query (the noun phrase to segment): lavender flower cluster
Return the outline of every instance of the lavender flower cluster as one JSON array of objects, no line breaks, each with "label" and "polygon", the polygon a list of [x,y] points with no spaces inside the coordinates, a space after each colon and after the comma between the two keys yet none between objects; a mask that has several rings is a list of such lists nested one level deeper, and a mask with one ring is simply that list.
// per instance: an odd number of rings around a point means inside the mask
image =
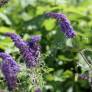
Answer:
[{"label": "lavender flower cluster", "polygon": [[57,19],[59,23],[62,30],[62,32],[65,32],[63,33],[67,36],[65,37],[72,38],[76,35],[69,21],[65,15],[63,14],[56,13],[50,12],[46,14],[47,16]]},{"label": "lavender flower cluster", "polygon": [[11,38],[15,44],[16,47],[19,48],[21,54],[26,62],[26,65],[28,68],[36,66],[38,62],[37,62],[39,58],[40,49],[40,45],[39,47],[38,43],[40,40],[41,39],[40,36],[33,36],[30,42],[23,41],[21,37],[18,35],[14,33],[6,33],[5,35]]},{"label": "lavender flower cluster", "polygon": [[3,61],[2,61],[1,65],[1,69],[7,83],[9,91],[10,90],[11,90],[15,89],[17,81],[17,74],[20,70],[18,65],[13,59],[10,55],[6,54],[7,53],[0,52],[0,59],[1,57]]},{"label": "lavender flower cluster", "polygon": [[[28,42],[23,40],[20,36],[14,33],[5,33],[5,37],[6,36],[10,37],[13,41],[15,45],[20,51],[20,52],[24,59],[25,59],[27,68],[35,67],[39,61],[40,49],[41,48],[39,44],[37,43],[41,40],[41,36],[37,35],[38,36],[32,36],[31,41]],[[7,82],[7,83],[9,90],[11,90],[15,89],[17,81],[17,74],[19,71],[20,70],[18,65],[17,64],[10,55],[6,54],[7,53],[0,52],[0,57],[2,58],[3,62],[1,64],[1,68],[3,75],[4,75]]]}]

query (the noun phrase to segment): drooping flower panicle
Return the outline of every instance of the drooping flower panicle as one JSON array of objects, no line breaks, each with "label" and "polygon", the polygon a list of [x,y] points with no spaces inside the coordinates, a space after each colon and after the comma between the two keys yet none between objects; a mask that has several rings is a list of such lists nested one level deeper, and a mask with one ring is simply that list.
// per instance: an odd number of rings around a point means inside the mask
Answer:
[{"label": "drooping flower panicle", "polygon": [[6,54],[7,53],[0,52],[0,58],[2,58],[3,62],[2,60],[1,66],[1,70],[4,76],[7,83],[8,89],[10,90],[14,90],[16,88],[17,80],[17,75],[20,70],[18,65],[13,59],[10,55]]},{"label": "drooping flower panicle", "polygon": [[47,16],[57,19],[59,21],[66,21],[67,19],[67,17],[63,14],[51,12],[50,12],[46,14]]},{"label": "drooping flower panicle", "polygon": [[62,30],[62,32],[65,32],[63,33],[67,36],[65,37],[72,38],[76,35],[69,21],[65,15],[63,14],[56,13],[50,12],[46,14],[47,16],[57,19],[59,23]]},{"label": "drooping flower panicle", "polygon": [[25,42],[27,41],[22,40],[20,36],[14,33],[6,33],[5,35],[11,38],[15,44],[16,47],[19,48],[21,54],[25,60],[26,62],[26,66],[29,68],[37,65],[38,58],[38,54],[40,51],[40,46],[37,44],[40,39],[39,35],[37,38],[37,36],[33,36],[31,41],[29,42]]}]

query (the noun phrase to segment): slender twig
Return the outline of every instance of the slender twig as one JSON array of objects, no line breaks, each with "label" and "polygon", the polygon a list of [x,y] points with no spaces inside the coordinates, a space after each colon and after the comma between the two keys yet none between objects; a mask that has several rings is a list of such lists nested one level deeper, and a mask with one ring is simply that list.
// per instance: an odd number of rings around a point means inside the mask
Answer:
[{"label": "slender twig", "polygon": [[87,59],[84,55],[82,51],[80,52],[79,52],[83,58],[90,68],[91,68],[90,64]]},{"label": "slender twig", "polygon": [[91,88],[90,92],[92,92],[92,80],[91,82],[92,78],[90,75],[92,73],[90,73],[92,68],[91,65],[92,63],[88,60],[84,54],[84,51],[92,51],[91,49],[87,48],[88,49],[83,49],[80,53],[83,58],[88,65],[90,69],[89,74],[89,83],[91,87]]}]

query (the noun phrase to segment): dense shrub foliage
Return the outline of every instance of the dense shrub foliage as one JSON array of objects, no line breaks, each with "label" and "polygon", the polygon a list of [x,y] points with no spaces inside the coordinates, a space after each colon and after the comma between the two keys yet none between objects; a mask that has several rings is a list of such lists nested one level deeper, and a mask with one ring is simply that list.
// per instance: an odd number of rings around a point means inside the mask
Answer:
[{"label": "dense shrub foliage", "polygon": [[[17,79],[18,85],[18,92],[34,92],[32,87],[34,86],[32,85],[39,85],[35,91],[40,91],[39,87],[41,87],[42,92],[90,92],[92,84],[88,83],[89,77],[92,77],[90,73],[92,61],[92,52],[91,48],[92,42],[92,1],[90,0],[9,0],[8,4],[6,4],[0,8],[0,52],[4,52],[10,54],[14,59],[20,66],[22,71],[18,74],[18,81]],[[28,70],[30,69],[26,69],[24,57],[25,55],[22,57],[19,52],[19,49],[15,47],[16,43],[14,45],[14,42],[8,37],[4,34],[8,32],[12,33],[18,33],[16,34],[20,35],[23,40],[29,42],[31,45],[30,40],[35,35],[40,35],[41,37],[40,46],[41,44],[41,58],[40,69],[39,67],[31,68],[31,71]],[[56,19],[47,16],[45,15],[49,12],[53,12],[63,14],[69,19],[71,25],[72,25],[74,33],[73,36],[76,34],[75,38],[65,35],[68,34],[60,31],[63,29]],[[3,90],[7,90],[6,81],[3,76],[2,72],[0,70],[0,89]],[[80,77],[79,79],[78,76],[82,76],[84,80],[83,81]],[[0,59],[0,63],[2,63],[1,57]],[[21,53],[22,55],[23,53],[24,49]],[[28,77],[30,76],[31,78]]]}]

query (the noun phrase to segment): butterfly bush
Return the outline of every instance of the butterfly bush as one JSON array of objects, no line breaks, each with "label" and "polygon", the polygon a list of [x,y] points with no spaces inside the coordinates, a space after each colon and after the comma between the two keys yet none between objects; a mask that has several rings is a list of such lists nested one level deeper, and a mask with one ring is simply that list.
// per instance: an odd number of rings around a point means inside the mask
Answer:
[{"label": "butterfly bush", "polygon": [[40,88],[36,88],[35,91],[36,92],[41,92]]},{"label": "butterfly bush", "polygon": [[6,4],[6,2],[7,4],[9,0],[0,0],[0,7]]},{"label": "butterfly bush", "polygon": [[46,14],[48,16],[54,18],[58,21],[60,26],[62,30],[63,33],[64,31],[65,36],[69,38],[72,38],[76,35],[69,21],[65,15],[63,14],[56,13],[50,12]]},{"label": "butterfly bush", "polygon": [[[42,76],[42,72],[41,67],[44,68],[41,66],[43,63],[43,61],[41,61],[41,46],[39,44],[40,39],[41,41],[41,36],[37,35],[36,36],[32,36],[30,41],[24,41],[20,36],[15,33],[11,33],[7,32],[6,34],[5,32],[5,36],[10,37],[14,43],[15,46],[19,49],[20,53],[25,61],[26,65],[28,69],[27,73],[28,73],[29,76],[31,81],[30,81],[32,85],[34,92],[41,92],[41,87],[43,87],[43,83],[42,80],[43,80]],[[19,68],[18,66],[11,56],[4,53],[0,53],[0,57],[4,60],[3,61],[1,65],[2,66],[1,68],[6,80],[7,80],[7,83],[9,90],[12,89],[14,89],[16,87],[17,77],[17,73],[19,72]],[[65,15],[64,14],[54,13],[50,12],[50,13],[45,14],[50,17],[54,18],[59,22],[61,29],[62,27],[62,32],[65,32],[63,33],[67,36],[65,37],[72,38],[76,35],[69,21]]]},{"label": "butterfly bush", "polygon": [[17,75],[20,70],[18,65],[13,59],[10,55],[6,54],[7,53],[0,52],[0,58],[2,58],[1,69],[7,83],[8,89],[10,90],[14,90],[16,86],[17,82]]},{"label": "butterfly bush", "polygon": [[26,61],[26,65],[28,68],[36,66],[38,62],[37,62],[39,58],[40,49],[40,45],[39,47],[38,43],[40,40],[41,39],[40,36],[33,36],[31,40],[32,41],[27,42],[23,40],[20,36],[14,33],[6,33],[5,35],[11,38],[15,44],[16,47],[19,48],[21,54],[25,60]]}]

